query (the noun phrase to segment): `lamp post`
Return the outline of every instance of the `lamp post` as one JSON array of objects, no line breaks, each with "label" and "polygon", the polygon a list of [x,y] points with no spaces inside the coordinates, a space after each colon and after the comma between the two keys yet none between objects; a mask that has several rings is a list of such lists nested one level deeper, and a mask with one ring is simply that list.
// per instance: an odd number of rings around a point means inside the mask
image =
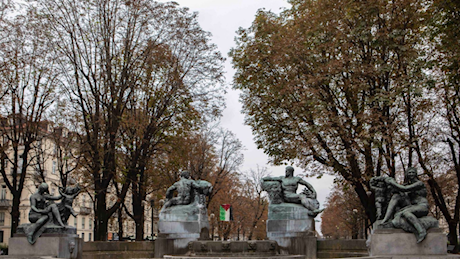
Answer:
[{"label": "lamp post", "polygon": [[240,227],[240,221],[238,221],[237,224],[238,225],[237,230],[237,241],[241,240],[240,239],[240,229],[241,225]]},{"label": "lamp post", "polygon": [[212,213],[210,214],[211,222],[211,240],[214,241],[214,217],[215,217],[214,213]]},{"label": "lamp post", "polygon": [[154,230],[154,226],[153,228],[154,224],[154,199],[152,199],[150,200],[151,212],[151,240],[153,240]]}]

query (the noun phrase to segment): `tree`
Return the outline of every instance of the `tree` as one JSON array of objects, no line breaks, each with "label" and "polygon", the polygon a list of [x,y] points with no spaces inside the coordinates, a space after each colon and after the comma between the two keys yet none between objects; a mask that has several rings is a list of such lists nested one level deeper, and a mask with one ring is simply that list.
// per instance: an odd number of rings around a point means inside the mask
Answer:
[{"label": "tree", "polygon": [[323,237],[337,239],[341,238],[350,239],[365,238],[365,232],[367,218],[363,208],[355,192],[347,185],[343,185],[340,181],[337,180],[325,204],[325,209],[321,216],[322,220],[321,229]]},{"label": "tree", "polygon": [[[453,253],[459,253],[457,229],[460,218],[460,154],[459,150],[460,144],[460,130],[459,126],[460,120],[460,98],[459,94],[460,86],[460,51],[455,47],[460,38],[456,30],[460,24],[460,3],[456,1],[441,1],[435,0],[429,7],[430,15],[429,32],[431,39],[430,45],[433,49],[429,60],[432,65],[430,72],[433,76],[437,99],[436,106],[436,117],[438,125],[433,129],[431,142],[427,144],[423,139],[414,140],[414,145],[420,163],[426,176],[434,202],[442,213],[449,227],[449,243],[454,246]],[[445,180],[455,180],[449,182]]]},{"label": "tree", "polygon": [[[209,34],[201,30],[196,21],[196,14],[190,14],[186,8],[178,8],[175,3],[158,3],[144,0],[128,1],[88,1],[45,0],[39,1],[42,15],[51,27],[50,36],[54,47],[63,56],[59,61],[62,67],[67,95],[74,105],[73,110],[80,115],[83,146],[84,162],[91,175],[95,193],[95,240],[107,240],[107,220],[119,208],[132,182],[135,181],[136,204],[146,196],[142,189],[145,164],[155,150],[154,146],[176,131],[190,114],[200,114],[199,107],[203,104],[213,112],[218,111],[220,104],[220,90],[215,87],[222,77],[221,58],[214,45],[208,43]],[[107,189],[119,170],[125,175],[117,201],[111,206],[107,208]],[[119,154],[127,155],[131,160],[121,168]],[[120,135],[126,142],[120,142]]]},{"label": "tree", "polygon": [[[370,178],[385,173],[393,177],[403,166],[397,159],[402,150],[413,150],[408,143],[407,120],[406,108],[403,104],[409,94],[413,98],[420,97],[413,92],[420,92],[426,81],[422,73],[423,63],[419,62],[422,53],[419,47],[424,18],[424,11],[421,1],[328,1],[292,1],[291,8],[284,11],[279,16],[267,11],[259,10],[251,27],[247,29],[240,29],[236,47],[230,52],[236,72],[234,79],[234,88],[242,90],[243,111],[246,115],[246,123],[251,126],[258,146],[264,150],[276,165],[288,159],[294,161],[306,169],[312,162],[320,163],[325,171],[332,171],[343,177],[355,190],[370,220],[375,221],[375,208],[372,197],[368,196]],[[411,160],[410,156],[402,160]]]},{"label": "tree", "polygon": [[20,215],[20,201],[25,181],[28,176],[29,169],[34,163],[37,155],[40,151],[36,149],[38,142],[48,131],[46,122],[44,122],[48,110],[54,100],[54,91],[59,82],[57,77],[55,57],[43,39],[46,32],[44,27],[40,25],[39,21],[31,10],[27,10],[26,14],[14,16],[8,20],[5,16],[0,21],[0,89],[2,93],[0,101],[0,112],[2,117],[0,121],[0,133],[2,140],[0,149],[1,153],[1,165],[0,170],[3,180],[13,196],[11,215],[11,234],[16,233]]},{"label": "tree", "polygon": [[[179,9],[170,11],[169,15],[161,18],[171,29],[171,35],[167,42],[154,47],[148,62],[144,66],[144,70],[148,75],[126,106],[126,114],[121,127],[123,142],[122,150],[126,153],[124,166],[131,177],[132,187],[133,216],[136,223],[136,240],[143,240],[144,208],[142,203],[146,198],[147,193],[146,178],[147,165],[149,160],[157,160],[157,157],[174,136],[182,135],[198,127],[201,122],[218,116],[223,105],[222,101],[220,84],[222,80],[222,58],[219,53],[215,51],[216,46],[209,43],[209,34],[201,29],[197,21],[197,13],[187,13]],[[174,34],[173,30],[181,30],[181,34]]]},{"label": "tree", "polygon": [[248,211],[250,225],[249,229],[248,240],[252,240],[254,232],[258,224],[260,226],[262,217],[267,217],[268,211],[268,202],[267,198],[262,195],[263,190],[261,184],[263,178],[269,175],[268,169],[265,167],[259,167],[258,164],[256,169],[250,169],[244,181],[242,188],[242,195],[246,200],[245,207]]}]

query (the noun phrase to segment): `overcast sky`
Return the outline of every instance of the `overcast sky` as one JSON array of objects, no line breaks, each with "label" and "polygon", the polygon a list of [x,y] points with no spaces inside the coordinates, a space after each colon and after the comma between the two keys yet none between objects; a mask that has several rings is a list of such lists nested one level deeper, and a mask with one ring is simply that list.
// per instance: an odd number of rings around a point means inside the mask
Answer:
[{"label": "overcast sky", "polygon": [[[238,27],[248,28],[254,19],[258,9],[263,8],[272,12],[279,13],[282,8],[286,8],[290,6],[286,0],[174,0],[182,7],[188,7],[192,11],[197,11],[199,14],[198,19],[201,26],[204,30],[213,33],[212,42],[216,44],[223,56],[227,58],[225,63],[226,81],[228,93],[226,96],[226,105],[221,122],[221,126],[233,132],[244,145],[246,149],[244,152],[244,163],[241,169],[243,173],[251,169],[256,169],[257,165],[268,167],[272,176],[277,176],[284,175],[284,170],[285,166],[272,166],[268,164],[268,157],[264,154],[262,150],[258,150],[253,139],[251,128],[244,124],[244,116],[241,112],[241,105],[238,101],[239,92],[231,89],[231,84],[234,72],[229,58],[227,54],[231,48],[235,46],[234,41]],[[322,207],[332,187],[333,177],[325,175],[321,179],[311,178],[306,179],[314,186],[318,194],[318,199]],[[299,174],[303,172],[300,168],[294,166],[295,170],[294,174]],[[320,232],[320,226],[318,222],[316,229]],[[316,219],[321,220],[320,215]]]}]

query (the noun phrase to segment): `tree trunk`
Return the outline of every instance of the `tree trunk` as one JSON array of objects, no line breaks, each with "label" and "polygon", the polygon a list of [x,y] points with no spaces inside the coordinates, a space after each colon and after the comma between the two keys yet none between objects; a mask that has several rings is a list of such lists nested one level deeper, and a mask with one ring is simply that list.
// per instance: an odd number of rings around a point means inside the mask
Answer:
[{"label": "tree trunk", "polygon": [[253,235],[255,228],[257,224],[257,221],[253,221],[253,223],[252,223],[248,237],[248,240],[252,240]]},{"label": "tree trunk", "polygon": [[96,221],[94,239],[96,241],[107,241],[108,225],[108,219],[106,205],[106,192],[104,191],[99,191],[96,195],[96,206],[95,217]]},{"label": "tree trunk", "polygon": [[458,238],[457,235],[457,222],[453,221],[449,221],[451,222],[448,222],[449,231],[448,236],[448,240],[450,245],[454,245],[455,246],[453,250],[452,249],[452,253],[456,253],[455,254],[459,252]]},{"label": "tree trunk", "polygon": [[20,196],[13,196],[12,204],[11,217],[11,237],[13,237],[15,233],[16,235],[18,224],[19,224],[20,214],[19,205],[20,207]]},{"label": "tree trunk", "polygon": [[140,217],[136,222],[136,241],[143,241],[144,239],[144,214],[139,214],[139,218]]},{"label": "tree trunk", "polygon": [[123,212],[123,208],[121,204],[120,206],[117,211],[118,211],[118,217],[117,215],[118,225],[118,233],[119,241],[122,241],[123,239],[124,234],[123,229],[123,218],[122,214]]},{"label": "tree trunk", "polygon": [[139,191],[139,185],[136,185],[133,181],[132,186],[132,194],[133,218],[135,222],[136,236],[136,241],[143,241],[144,233],[144,207],[142,204],[142,196],[140,196]]},{"label": "tree trunk", "polygon": [[373,223],[374,223],[376,219],[376,210],[375,205],[371,197],[368,196],[365,190],[363,185],[359,182],[354,182],[356,183],[353,183],[354,188],[357,194],[359,199],[365,210],[366,215],[372,224]]}]

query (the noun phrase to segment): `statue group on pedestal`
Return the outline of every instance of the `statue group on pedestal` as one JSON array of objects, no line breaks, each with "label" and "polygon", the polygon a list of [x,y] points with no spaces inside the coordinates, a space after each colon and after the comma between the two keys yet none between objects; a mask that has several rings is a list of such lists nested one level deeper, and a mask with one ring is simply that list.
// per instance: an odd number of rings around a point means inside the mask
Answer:
[{"label": "statue group on pedestal", "polygon": [[[44,232],[46,228],[65,228],[67,224],[68,219],[72,214],[75,218],[76,214],[72,207],[73,201],[80,191],[80,187],[77,185],[73,187],[67,187],[65,188],[59,187],[59,191],[60,195],[56,196],[49,195],[48,184],[42,182],[38,187],[37,191],[30,197],[30,207],[29,218],[30,224],[24,225],[24,232],[27,236],[27,239],[30,244],[34,244],[39,236]],[[57,200],[62,200],[57,204],[53,203]]]},{"label": "statue group on pedestal", "polygon": [[[375,194],[375,202],[377,213],[377,220],[373,228],[399,228],[415,234],[417,243],[423,242],[429,228],[438,227],[438,222],[435,218],[428,216],[427,190],[423,182],[418,179],[416,168],[409,167],[405,173],[405,184],[398,184],[394,178],[382,176],[371,178],[370,185]],[[72,207],[73,201],[80,191],[79,185],[73,187],[59,188],[59,196],[50,196],[47,183],[42,183],[30,198],[31,209],[29,215],[30,224],[24,225],[24,231],[30,244],[34,244],[38,237],[43,233],[46,228],[65,228],[70,215],[77,216]],[[206,196],[212,192],[212,186],[209,182],[201,180],[191,180],[189,171],[182,171],[180,180],[173,184],[166,192],[166,201],[160,213],[164,218],[169,219],[168,214],[185,216],[183,220],[199,220],[198,214],[207,219],[206,202]],[[312,185],[301,178],[293,175],[294,167],[287,166],[285,177],[265,177],[262,181],[262,188],[269,193],[270,204],[295,204],[303,206],[310,217],[316,217],[322,210],[316,197],[316,192]],[[306,186],[300,195],[296,193],[299,184]],[[57,204],[52,202],[57,200],[62,200]],[[177,197],[172,195],[177,191]]]},{"label": "statue group on pedestal", "polygon": [[409,167],[405,173],[405,183],[402,185],[397,183],[394,178],[383,176],[373,177],[369,183],[374,192],[375,196],[375,203],[377,211],[377,220],[373,228],[399,228],[415,234],[417,243],[423,241],[427,234],[427,229],[434,227],[438,227],[438,222],[434,217],[428,216],[429,208],[428,209],[427,191],[424,183],[417,178],[417,168]]},{"label": "statue group on pedestal", "polygon": [[[315,190],[312,185],[301,178],[294,176],[294,167],[288,166],[285,171],[285,177],[264,177],[262,180],[262,189],[266,191],[269,195],[270,203],[275,204],[289,203],[298,204],[302,205],[307,211],[309,216],[315,217],[324,210],[319,209],[319,203],[317,199],[317,195]],[[301,194],[297,194],[296,192],[299,184],[305,186]]]},{"label": "statue group on pedestal", "polygon": [[[183,232],[181,225],[187,225],[184,223],[196,223],[191,225],[195,225],[193,233],[197,236],[202,236],[207,237],[209,228],[207,207],[206,202],[206,196],[210,195],[212,191],[212,186],[209,182],[201,180],[191,180],[189,171],[181,171],[180,180],[173,184],[166,192],[166,199],[160,214],[159,230],[161,234],[174,234]],[[174,197],[175,192],[178,194]]]},{"label": "statue group on pedestal", "polygon": [[[164,209],[179,205],[188,205],[193,203],[204,204],[205,202],[205,196],[210,194],[212,190],[212,186],[209,182],[201,180],[194,180],[190,179],[190,173],[187,171],[183,171],[181,174],[181,179],[168,188],[166,195],[166,200],[164,205]],[[177,196],[173,198],[173,192],[177,190]]]}]

